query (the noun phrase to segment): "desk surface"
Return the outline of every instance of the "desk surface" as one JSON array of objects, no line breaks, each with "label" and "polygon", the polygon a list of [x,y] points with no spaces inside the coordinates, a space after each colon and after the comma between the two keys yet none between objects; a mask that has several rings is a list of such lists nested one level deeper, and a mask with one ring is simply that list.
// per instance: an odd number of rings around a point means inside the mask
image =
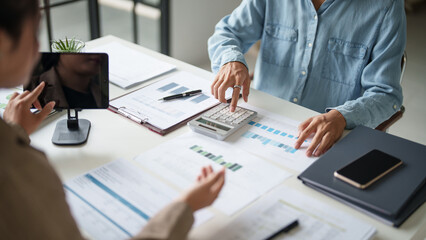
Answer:
[{"label": "desk surface", "polygon": [[[85,110],[78,114],[80,118],[90,119],[92,126],[87,143],[81,146],[65,147],[59,147],[52,144],[51,140],[57,121],[67,118],[65,113],[59,113],[47,119],[37,131],[31,135],[32,144],[46,153],[51,163],[57,171],[63,181],[64,181],[119,158],[130,160],[139,154],[191,130],[186,126],[181,128],[165,136],[161,136],[152,132],[144,127],[107,110]],[[296,189],[305,194],[337,208],[376,227],[377,231],[375,239],[426,239],[426,204],[422,205],[399,229],[388,226],[357,211],[345,205],[303,185],[297,178],[298,173],[290,169],[286,169],[294,175],[281,184]],[[298,121],[302,121],[317,114],[313,111],[256,90],[252,89],[249,98],[249,103],[253,105]],[[108,36],[88,42],[86,46],[88,49],[114,41],[119,42],[136,50],[150,55],[159,59],[176,65],[178,71],[184,70],[213,81],[214,75],[210,72],[204,70],[112,36]],[[216,216],[203,225],[192,230],[189,238],[198,239],[210,236],[234,218],[216,211]],[[126,90],[110,84],[110,99],[111,99],[144,86],[155,81],[161,80],[168,75],[165,75]]]}]

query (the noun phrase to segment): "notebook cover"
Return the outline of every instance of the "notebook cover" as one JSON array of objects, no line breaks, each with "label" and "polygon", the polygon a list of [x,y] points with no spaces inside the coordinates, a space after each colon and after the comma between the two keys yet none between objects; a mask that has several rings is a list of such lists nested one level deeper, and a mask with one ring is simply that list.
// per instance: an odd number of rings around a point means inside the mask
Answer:
[{"label": "notebook cover", "polygon": [[[361,126],[356,128],[334,146],[325,154],[302,173],[298,177],[299,179],[338,197],[345,199],[349,199],[354,204],[362,208],[371,210],[389,217],[397,217],[409,201],[422,186],[426,178],[426,146],[369,128]],[[359,189],[349,184],[338,179],[333,176],[334,171],[339,169],[360,157],[373,149],[377,149],[403,160],[403,165],[399,167],[365,189]]]},{"label": "notebook cover", "polygon": [[398,227],[404,223],[408,218],[412,214],[426,201],[426,183],[421,188],[408,203],[402,210],[398,216],[394,217],[390,217],[381,213],[361,207],[355,203],[348,199],[341,198],[333,194],[322,189],[312,185],[306,182],[302,182],[306,185],[343,203],[348,205],[372,217],[381,221],[386,224],[394,227]]}]

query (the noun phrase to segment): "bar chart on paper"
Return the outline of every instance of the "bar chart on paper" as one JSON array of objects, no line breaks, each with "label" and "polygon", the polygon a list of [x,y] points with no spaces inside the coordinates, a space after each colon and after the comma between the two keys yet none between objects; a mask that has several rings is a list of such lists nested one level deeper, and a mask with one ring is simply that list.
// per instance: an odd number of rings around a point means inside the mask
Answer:
[{"label": "bar chart on paper", "polygon": [[240,149],[230,147],[226,142],[220,142],[205,136],[191,132],[162,144],[157,147],[138,156],[135,160],[144,168],[160,176],[166,176],[165,180],[174,179],[170,183],[181,189],[185,189],[189,188],[197,177],[202,167],[210,165],[213,169],[218,170],[224,167],[226,168],[226,179],[224,187],[218,198],[214,203],[213,206],[227,215],[231,215],[243,208],[290,176],[290,174],[278,167]]},{"label": "bar chart on paper", "polygon": [[251,139],[258,140],[264,145],[265,145],[269,144],[278,148],[282,148],[284,152],[290,153],[294,154],[297,150],[297,149],[285,144],[271,139],[267,137],[262,136],[258,134],[256,134],[250,131],[246,131],[242,136],[248,139]]},{"label": "bar chart on paper", "polygon": [[224,160],[222,155],[215,155],[206,151],[203,151],[202,147],[197,145],[195,145],[190,148],[190,149],[209,159],[218,164],[223,166],[228,169],[229,169],[234,172],[242,168],[242,166],[236,163],[233,163],[227,162]]},{"label": "bar chart on paper", "polygon": [[[194,90],[189,88],[190,87],[182,86],[174,82],[171,82],[157,89],[156,90],[163,93],[165,97],[166,96],[172,95],[179,94],[189,91]],[[188,101],[194,104],[198,104],[210,98],[206,95],[204,94],[200,94],[195,96],[190,96],[178,99],[175,101]]]},{"label": "bar chart on paper", "polygon": [[298,138],[298,122],[292,120],[249,105],[245,106],[242,106],[258,112],[258,116],[247,124],[248,126],[238,132],[231,142],[239,147],[244,149],[250,152],[261,156],[271,160],[281,165],[301,172],[316,160],[316,158],[310,158],[305,155],[307,147],[309,146],[311,139],[305,140],[300,149],[295,149],[294,146]]}]

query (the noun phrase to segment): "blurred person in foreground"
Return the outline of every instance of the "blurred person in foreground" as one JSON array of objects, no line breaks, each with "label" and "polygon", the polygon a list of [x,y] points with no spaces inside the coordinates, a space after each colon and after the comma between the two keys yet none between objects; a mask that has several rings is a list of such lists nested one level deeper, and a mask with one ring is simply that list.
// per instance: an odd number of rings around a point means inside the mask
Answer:
[{"label": "blurred person in foreground", "polygon": [[[47,103],[42,109],[36,99],[46,85],[43,81],[33,92],[26,91],[21,94],[15,93],[11,98],[4,112],[4,119],[0,119],[0,196],[0,235],[2,239],[83,239],[67,204],[63,187],[59,178],[43,153],[31,147],[28,135],[35,131],[44,118],[50,113],[54,106],[55,102]],[[0,1],[0,88],[9,88],[24,84],[28,82],[33,68],[39,58],[39,44],[37,38],[37,33],[39,22],[39,4],[37,0]],[[224,169],[215,173],[211,167],[204,167],[195,186],[150,219],[141,232],[133,238],[138,239],[185,239],[193,223],[193,212],[212,204],[218,195],[224,183]],[[33,104],[41,110],[38,114],[34,114],[29,110]]]}]

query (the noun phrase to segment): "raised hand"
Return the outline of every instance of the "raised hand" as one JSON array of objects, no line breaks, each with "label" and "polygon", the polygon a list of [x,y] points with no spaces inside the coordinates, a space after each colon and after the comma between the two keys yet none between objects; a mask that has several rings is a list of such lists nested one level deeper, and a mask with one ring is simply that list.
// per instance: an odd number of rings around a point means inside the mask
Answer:
[{"label": "raised hand", "polygon": [[[55,104],[53,101],[46,104],[43,109],[37,99],[41,93],[46,83],[42,82],[32,92],[28,91],[25,91],[21,94],[15,92],[11,97],[5,109],[3,116],[6,122],[14,123],[19,125],[29,134],[33,133],[41,123],[48,115],[52,111]],[[40,110],[38,113],[32,113],[30,109],[32,105],[33,105]]]}]

